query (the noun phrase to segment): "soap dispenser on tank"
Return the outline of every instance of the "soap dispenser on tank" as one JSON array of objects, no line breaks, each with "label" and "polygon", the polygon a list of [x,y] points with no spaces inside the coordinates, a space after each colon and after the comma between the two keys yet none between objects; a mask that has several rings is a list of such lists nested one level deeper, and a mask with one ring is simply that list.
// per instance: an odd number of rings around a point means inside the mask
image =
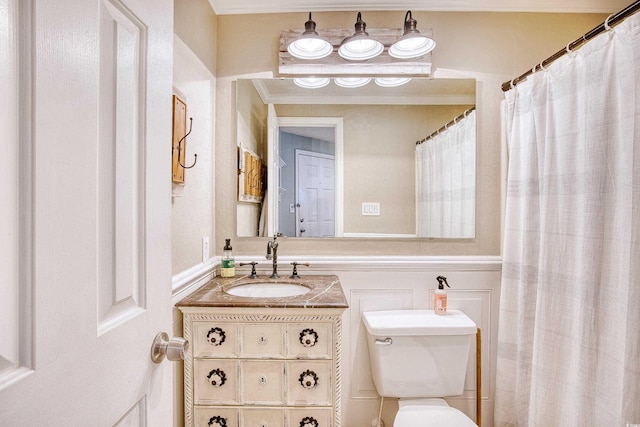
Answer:
[{"label": "soap dispenser on tank", "polygon": [[444,284],[450,288],[450,287],[445,276],[437,276],[438,285],[438,289],[434,293],[434,301],[433,305],[434,313],[440,315],[446,315],[447,307],[447,293],[444,289]]}]

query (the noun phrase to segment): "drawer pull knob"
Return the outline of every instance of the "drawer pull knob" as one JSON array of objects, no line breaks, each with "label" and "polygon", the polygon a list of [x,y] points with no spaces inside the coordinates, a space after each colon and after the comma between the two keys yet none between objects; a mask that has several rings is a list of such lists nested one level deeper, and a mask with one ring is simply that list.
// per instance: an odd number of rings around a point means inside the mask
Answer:
[{"label": "drawer pull knob", "polygon": [[216,346],[220,346],[225,341],[226,337],[225,331],[218,327],[214,327],[209,330],[207,334],[207,340],[211,345]]},{"label": "drawer pull knob", "polygon": [[267,384],[267,377],[263,375],[261,375],[258,380],[258,383],[262,386],[263,386]]},{"label": "drawer pull knob", "polygon": [[319,338],[317,333],[312,329],[305,329],[300,332],[299,340],[301,344],[305,347],[313,347],[317,343],[318,339]]},{"label": "drawer pull knob", "polygon": [[208,423],[208,427],[227,427],[227,423],[226,419],[221,417],[222,416],[214,416],[212,417],[211,417]]},{"label": "drawer pull knob", "polygon": [[300,427],[318,427],[319,425],[318,421],[315,418],[311,417],[304,417],[300,422]]},{"label": "drawer pull knob", "polygon": [[266,345],[268,343],[268,339],[267,336],[263,335],[260,335],[258,339],[258,343],[261,345]]},{"label": "drawer pull knob", "polygon": [[217,369],[213,369],[207,376],[210,384],[214,387],[218,388],[225,384],[226,380],[226,375],[223,370]]},{"label": "drawer pull knob", "polygon": [[308,370],[306,370],[300,374],[299,381],[301,383],[302,387],[306,389],[310,389],[316,387],[319,379],[315,372]]}]

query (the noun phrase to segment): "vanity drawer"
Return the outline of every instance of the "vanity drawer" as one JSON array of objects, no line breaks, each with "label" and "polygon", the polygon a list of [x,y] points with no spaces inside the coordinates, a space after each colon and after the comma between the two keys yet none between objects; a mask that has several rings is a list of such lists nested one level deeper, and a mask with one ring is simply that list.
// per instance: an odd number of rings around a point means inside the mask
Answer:
[{"label": "vanity drawer", "polygon": [[331,408],[323,409],[318,409],[301,408],[297,409],[290,409],[288,415],[288,420],[287,427],[332,427],[333,411]]},{"label": "vanity drawer", "polygon": [[242,332],[240,357],[247,358],[283,358],[285,355],[285,332],[286,326],[283,324],[258,324],[254,325],[242,325]]},{"label": "vanity drawer", "polygon": [[237,335],[238,327],[236,324],[220,322],[219,323],[207,322],[194,322],[193,331],[193,357],[230,357],[237,357]]},{"label": "vanity drawer", "polygon": [[332,361],[293,361],[288,363],[287,369],[288,373],[288,383],[287,404],[291,406],[328,406],[332,405],[332,392],[333,388],[332,371]]},{"label": "vanity drawer", "polygon": [[289,345],[288,357],[293,358],[331,358],[333,346],[332,325],[328,323],[291,323],[289,327],[288,337]]},{"label": "vanity drawer", "polygon": [[247,408],[240,409],[240,426],[245,427],[281,427],[285,426],[285,409]]},{"label": "vanity drawer", "polygon": [[200,407],[196,406],[194,409],[194,427],[217,427],[221,426],[232,427],[238,426],[238,411],[234,408],[227,408],[223,407],[219,408],[213,407]]},{"label": "vanity drawer", "polygon": [[196,405],[209,404],[238,404],[238,362],[233,360],[217,359],[196,359],[194,362],[194,402]]},{"label": "vanity drawer", "polygon": [[241,373],[241,404],[248,404],[273,405],[283,405],[285,402],[284,394],[285,390],[285,362],[279,361],[242,361],[240,365]]}]

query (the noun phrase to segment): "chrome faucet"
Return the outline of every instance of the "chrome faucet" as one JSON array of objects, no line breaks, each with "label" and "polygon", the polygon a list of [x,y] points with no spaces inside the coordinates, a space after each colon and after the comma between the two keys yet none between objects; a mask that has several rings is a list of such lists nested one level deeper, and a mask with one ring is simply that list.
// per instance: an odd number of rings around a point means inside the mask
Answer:
[{"label": "chrome faucet", "polygon": [[273,260],[273,269],[272,274],[269,278],[275,279],[279,278],[277,271],[277,255],[278,243],[276,240],[278,235],[274,235],[273,240],[268,241],[267,248],[267,252],[265,258],[268,260]]}]

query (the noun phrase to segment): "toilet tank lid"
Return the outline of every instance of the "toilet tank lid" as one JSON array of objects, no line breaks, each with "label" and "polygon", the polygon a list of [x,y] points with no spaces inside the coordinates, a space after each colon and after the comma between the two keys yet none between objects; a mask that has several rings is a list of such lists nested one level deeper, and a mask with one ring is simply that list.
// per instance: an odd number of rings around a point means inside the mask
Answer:
[{"label": "toilet tank lid", "polygon": [[436,315],[433,310],[390,310],[388,311],[371,311],[362,313],[363,320],[368,332],[372,335],[381,336],[409,336],[432,335],[466,335],[475,334],[477,329],[476,325],[469,317],[459,310],[448,310],[446,315]]}]

